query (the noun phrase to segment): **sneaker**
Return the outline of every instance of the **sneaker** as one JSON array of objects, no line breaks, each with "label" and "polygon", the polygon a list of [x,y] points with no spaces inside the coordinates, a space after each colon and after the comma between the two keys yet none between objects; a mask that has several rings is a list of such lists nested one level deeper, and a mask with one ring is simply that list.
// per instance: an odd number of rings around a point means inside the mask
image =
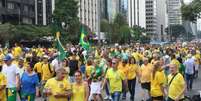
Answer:
[{"label": "sneaker", "polygon": [[126,100],[126,97],[122,97],[122,100]]},{"label": "sneaker", "polygon": [[105,99],[103,100],[108,100],[109,98],[109,96],[107,96],[103,98]]}]

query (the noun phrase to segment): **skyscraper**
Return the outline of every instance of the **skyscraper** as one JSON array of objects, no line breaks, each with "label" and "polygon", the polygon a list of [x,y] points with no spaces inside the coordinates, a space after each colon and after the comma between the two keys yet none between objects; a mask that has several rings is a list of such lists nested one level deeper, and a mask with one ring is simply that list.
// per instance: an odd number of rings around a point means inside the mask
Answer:
[{"label": "skyscraper", "polygon": [[108,3],[107,7],[108,5],[107,9],[108,7],[108,16],[109,22],[113,22],[113,21],[116,16],[118,12],[119,14],[120,6],[120,0],[107,0],[107,5]]},{"label": "skyscraper", "polygon": [[156,20],[156,12],[157,14],[156,9],[156,0],[146,0],[146,4],[145,2],[146,6],[146,27],[147,33],[151,36],[155,36],[156,34],[156,23],[157,25]]},{"label": "skyscraper", "polygon": [[0,0],[0,23],[5,23],[9,22],[13,24],[35,24],[35,4],[34,0]]},{"label": "skyscraper", "polygon": [[36,18],[35,23],[38,25],[47,25],[51,23],[52,19],[53,10],[52,5],[53,7],[52,0],[35,0],[35,20]]},{"label": "skyscraper", "polygon": [[168,10],[167,9],[168,13],[168,19],[169,25],[176,24],[182,24],[182,22],[181,9],[180,10],[182,3],[181,5],[181,0],[167,0]]},{"label": "skyscraper", "polygon": [[95,0],[79,0],[78,4],[79,6],[79,11],[78,15],[81,23],[86,25],[90,27],[88,28],[92,28],[90,29],[95,32],[97,31],[97,2],[99,1]]},{"label": "skyscraper", "polygon": [[167,7],[166,0],[146,0],[146,27],[147,33],[150,37],[151,35],[152,40],[156,40],[160,41],[164,39],[166,36],[165,29],[167,26],[167,9],[166,9]]},{"label": "skyscraper", "polygon": [[127,10],[128,14],[127,12],[127,18],[129,26],[131,27],[135,25],[140,26],[144,28],[146,28],[145,15],[145,0],[128,0],[128,4],[127,2],[128,5]]}]

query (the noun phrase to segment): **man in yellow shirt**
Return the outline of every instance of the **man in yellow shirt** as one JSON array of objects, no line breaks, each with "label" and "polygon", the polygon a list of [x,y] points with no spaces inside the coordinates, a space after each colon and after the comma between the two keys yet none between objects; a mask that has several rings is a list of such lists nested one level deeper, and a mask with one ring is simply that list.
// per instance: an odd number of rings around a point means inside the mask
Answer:
[{"label": "man in yellow shirt", "polygon": [[39,80],[40,82],[41,78],[42,74],[41,75],[42,71],[42,67],[43,63],[42,63],[41,59],[39,59],[39,63],[38,61],[34,66],[34,71],[38,74]]},{"label": "man in yellow shirt", "polygon": [[[121,70],[119,71],[123,73],[123,74],[126,78],[127,81],[128,68],[128,65],[127,60],[123,59],[122,60],[121,62],[118,66],[118,70]],[[122,99],[126,99],[126,88],[124,88],[123,89],[123,94]],[[126,85],[124,84],[123,84],[123,87]]]},{"label": "man in yellow shirt", "polygon": [[120,101],[120,97],[122,90],[122,81],[126,84],[125,88],[127,88],[127,82],[125,78],[125,76],[119,69],[118,71],[117,65],[118,67],[118,62],[117,62],[118,60],[117,59],[113,59],[112,62],[112,68],[108,69],[108,70],[105,77],[102,88],[104,87],[107,81],[109,81],[110,89],[110,91],[112,98],[113,101]]},{"label": "man in yellow shirt", "polygon": [[7,85],[6,77],[1,73],[2,67],[2,65],[0,65],[0,101],[7,101],[6,98],[7,100],[6,93],[6,83]]},{"label": "man in yellow shirt", "polygon": [[71,94],[71,86],[69,82],[69,81],[66,80],[65,77],[67,73],[65,69],[63,68],[59,68],[56,72],[56,77],[49,79],[45,85],[44,93],[49,97],[49,101],[68,101],[67,96],[68,98]]},{"label": "man in yellow shirt", "polygon": [[171,74],[169,74],[168,79],[168,87],[169,85],[168,90],[168,100],[166,101],[184,101],[181,99],[184,99],[184,93],[186,89],[186,84],[184,79],[182,75],[183,74],[180,74],[177,70],[177,68],[175,64],[170,64],[169,66]]},{"label": "man in yellow shirt", "polygon": [[53,77],[54,73],[54,70],[51,64],[49,63],[48,62],[48,56],[44,55],[46,56],[43,56],[43,63],[41,67],[42,68],[41,72],[42,76],[42,81],[45,82],[49,79]]},{"label": "man in yellow shirt", "polygon": [[20,44],[15,43],[15,46],[13,50],[13,56],[16,58],[22,55],[22,48],[18,45]]}]

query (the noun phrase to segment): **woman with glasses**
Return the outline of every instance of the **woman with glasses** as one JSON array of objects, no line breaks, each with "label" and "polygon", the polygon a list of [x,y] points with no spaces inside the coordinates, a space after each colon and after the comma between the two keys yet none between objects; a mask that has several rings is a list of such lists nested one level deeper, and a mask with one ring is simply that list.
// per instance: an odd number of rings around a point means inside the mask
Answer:
[{"label": "woman with glasses", "polygon": [[83,82],[82,78],[82,74],[81,71],[76,71],[74,75],[75,77],[75,83],[74,83],[71,85],[72,91],[71,101],[88,101],[89,93],[89,89],[87,83]]}]

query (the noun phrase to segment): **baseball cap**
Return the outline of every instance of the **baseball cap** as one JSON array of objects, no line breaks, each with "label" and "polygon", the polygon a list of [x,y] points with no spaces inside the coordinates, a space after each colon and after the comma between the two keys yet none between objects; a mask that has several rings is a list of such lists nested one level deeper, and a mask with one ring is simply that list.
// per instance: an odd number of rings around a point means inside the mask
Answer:
[{"label": "baseball cap", "polygon": [[10,55],[6,55],[3,60],[5,61],[9,61],[13,59]]}]

